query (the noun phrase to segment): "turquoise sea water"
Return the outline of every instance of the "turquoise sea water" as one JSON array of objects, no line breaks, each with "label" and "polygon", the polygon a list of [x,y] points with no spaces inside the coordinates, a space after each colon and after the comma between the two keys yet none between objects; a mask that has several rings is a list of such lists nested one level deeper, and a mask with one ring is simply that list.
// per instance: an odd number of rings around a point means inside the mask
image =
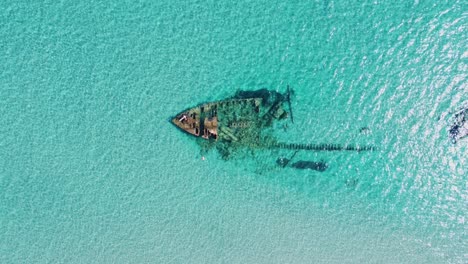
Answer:
[{"label": "turquoise sea water", "polygon": [[[78,3],[74,1],[3,1],[0,11],[0,263],[467,263],[468,255],[468,141],[450,144],[446,129],[446,115],[467,100],[468,23],[467,4],[463,1],[240,1],[98,1]],[[277,135],[295,142],[367,143],[378,146],[380,150],[370,153],[298,153],[301,159],[326,160],[330,167],[326,172],[280,170],[273,164],[277,157],[291,155],[286,151],[258,151],[251,157],[223,161],[216,152],[207,152],[204,162],[195,141],[181,133],[168,122],[169,117],[187,107],[228,96],[238,89],[270,88],[285,92],[287,83],[294,88],[293,106],[295,121],[284,134]],[[359,134],[360,127],[369,127],[371,134]]]}]

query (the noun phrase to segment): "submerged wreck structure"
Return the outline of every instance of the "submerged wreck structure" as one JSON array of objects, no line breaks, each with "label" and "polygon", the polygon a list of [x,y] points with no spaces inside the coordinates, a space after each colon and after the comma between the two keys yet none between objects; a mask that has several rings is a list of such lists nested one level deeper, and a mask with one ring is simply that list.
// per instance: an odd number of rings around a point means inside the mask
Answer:
[{"label": "submerged wreck structure", "polygon": [[289,159],[287,158],[281,157],[276,160],[276,162],[280,167],[284,168],[288,166],[297,169],[308,169],[317,171],[321,172],[325,171],[328,167],[327,163],[323,161],[308,161],[300,160],[291,164],[292,159],[295,157],[298,151],[296,151]]},{"label": "submerged wreck structure", "polygon": [[[289,117],[292,122],[291,97],[289,86],[285,94],[265,89],[250,91],[239,91],[233,96],[220,101],[205,103],[183,111],[171,118],[171,122],[181,130],[197,138],[202,145],[216,147],[224,159],[228,159],[230,154],[234,151],[241,148],[258,149],[281,149],[323,151],[369,151],[375,148],[371,146],[345,145],[331,144],[306,144],[277,141],[270,133],[274,126],[275,121],[282,120]],[[301,168],[313,168],[314,164],[301,163],[296,165]],[[324,166],[320,164],[315,164],[319,170],[324,170]]]}]

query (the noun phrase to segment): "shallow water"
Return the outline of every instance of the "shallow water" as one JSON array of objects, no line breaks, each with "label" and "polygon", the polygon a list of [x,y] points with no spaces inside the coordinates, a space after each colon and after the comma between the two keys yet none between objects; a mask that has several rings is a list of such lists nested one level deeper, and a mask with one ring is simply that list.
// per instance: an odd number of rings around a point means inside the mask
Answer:
[{"label": "shallow water", "polygon": [[[446,129],[446,116],[467,99],[467,23],[466,7],[461,0],[432,4],[425,1],[390,3],[378,1],[329,1],[274,3],[269,1],[203,2],[136,2],[50,3],[5,3],[0,9],[0,59],[0,236],[0,263],[408,263],[465,263],[468,257],[467,230],[467,141],[451,145]],[[291,156],[289,151],[258,151],[252,156],[224,161],[214,152],[208,152],[203,162],[197,143],[170,125],[168,118],[188,106],[229,96],[238,89],[269,88],[284,92],[288,83],[296,90],[293,99],[295,123],[276,137],[303,143],[363,143],[377,145],[380,150],[370,153],[299,153],[297,159],[325,160],[329,167],[325,172],[280,169],[274,165],[278,156]],[[362,127],[369,127],[368,133],[358,133]]]}]

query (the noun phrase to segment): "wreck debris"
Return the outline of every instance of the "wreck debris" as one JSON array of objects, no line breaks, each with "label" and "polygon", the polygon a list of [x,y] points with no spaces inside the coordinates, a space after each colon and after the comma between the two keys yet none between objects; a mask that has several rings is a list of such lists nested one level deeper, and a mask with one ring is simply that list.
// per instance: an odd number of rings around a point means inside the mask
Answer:
[{"label": "wreck debris", "polygon": [[291,103],[291,90],[289,86],[289,84],[287,87],[286,100],[288,103],[289,110],[291,119],[291,122],[294,123],[292,108]]},{"label": "wreck debris", "polygon": [[328,167],[328,165],[323,161],[316,162],[314,161],[299,161],[292,164],[291,163],[291,167],[299,169],[309,169],[321,172],[325,171]]},{"label": "wreck debris", "polygon": [[[327,163],[323,161],[315,162],[317,161],[310,161],[300,160],[289,165],[289,167],[299,169],[309,169],[321,172],[325,171],[328,167]],[[282,157],[277,159],[276,162],[280,167],[284,168],[288,166],[288,165],[296,155],[298,152],[298,150],[294,152],[294,154],[288,159],[289,158],[284,158]]]},{"label": "wreck debris", "polygon": [[461,139],[468,137],[468,102],[466,102],[464,106],[459,109],[454,113],[450,119],[449,132],[449,137],[451,140],[453,144],[454,144]]}]

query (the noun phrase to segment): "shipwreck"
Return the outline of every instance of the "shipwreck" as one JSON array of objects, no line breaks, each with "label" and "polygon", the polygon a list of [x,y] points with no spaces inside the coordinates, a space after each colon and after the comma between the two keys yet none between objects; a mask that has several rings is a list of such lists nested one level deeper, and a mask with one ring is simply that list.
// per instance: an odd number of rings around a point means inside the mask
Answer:
[{"label": "shipwreck", "polygon": [[[329,144],[331,143],[309,144],[294,142],[280,142],[273,137],[271,131],[275,122],[287,119],[294,123],[291,105],[291,98],[292,90],[288,87],[285,93],[264,89],[249,91],[238,91],[232,96],[223,100],[204,103],[182,111],[171,118],[171,122],[182,131],[194,137],[203,145],[215,146],[226,160],[232,152],[240,148],[259,149],[283,149],[317,151],[371,151],[376,149],[372,146]],[[315,166],[320,169],[325,168],[321,164],[301,163],[294,166],[299,168]]]}]

